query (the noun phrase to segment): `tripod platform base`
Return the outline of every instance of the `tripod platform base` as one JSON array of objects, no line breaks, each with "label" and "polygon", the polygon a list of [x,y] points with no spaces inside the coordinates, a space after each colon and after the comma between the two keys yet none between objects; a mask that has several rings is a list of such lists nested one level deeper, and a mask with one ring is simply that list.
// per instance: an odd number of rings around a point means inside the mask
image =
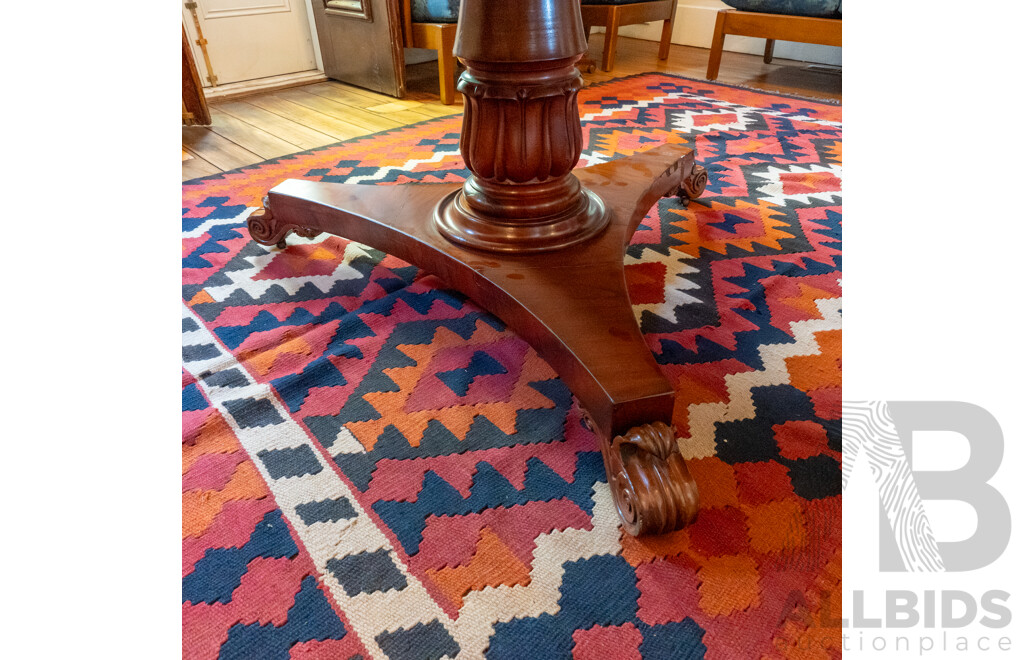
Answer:
[{"label": "tripod platform base", "polygon": [[265,245],[280,245],[291,231],[310,237],[324,231],[377,248],[433,273],[495,315],[536,349],[581,401],[599,438],[610,487],[626,530],[632,534],[668,532],[694,521],[699,504],[696,484],[688,472],[671,427],[674,393],[650,352],[641,333],[628,296],[623,263],[624,252],[634,231],[653,205],[663,196],[679,194],[684,202],[703,193],[707,171],[695,164],[692,149],[669,143],[641,154],[573,171],[581,184],[604,205],[609,217],[607,228],[589,239],[556,251],[525,253],[484,251],[459,245],[442,234],[433,220],[435,209],[460,189],[460,184],[413,184],[398,186],[372,186],[287,180],[269,191],[262,210],[249,216],[249,231],[254,240]]}]

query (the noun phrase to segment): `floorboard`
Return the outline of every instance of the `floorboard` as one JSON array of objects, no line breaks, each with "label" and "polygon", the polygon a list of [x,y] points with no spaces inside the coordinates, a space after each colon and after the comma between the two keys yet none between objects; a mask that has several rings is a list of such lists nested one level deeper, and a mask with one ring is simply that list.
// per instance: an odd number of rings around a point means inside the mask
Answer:
[{"label": "floorboard", "polygon": [[370,130],[311,109],[307,107],[276,96],[272,94],[248,97],[246,102],[317,131],[333,136],[338,140],[344,140],[370,133]]},{"label": "floorboard", "polygon": [[211,109],[211,117],[213,121],[210,130],[264,159],[271,159],[300,151],[301,147],[228,114],[221,111],[218,107],[214,105]]},{"label": "floorboard", "polygon": [[190,152],[202,158],[222,171],[226,171],[265,160],[258,155],[205,127],[191,126],[182,127],[183,144]]},{"label": "floorboard", "polygon": [[380,131],[403,126],[407,123],[391,119],[384,115],[379,115],[339,101],[306,91],[302,88],[295,88],[278,93],[279,97],[316,111],[368,129],[372,132]]},{"label": "floorboard", "polygon": [[213,175],[221,172],[222,170],[206,160],[190,152],[188,154],[189,158],[182,161],[182,181],[186,181],[191,179]]},{"label": "floorboard", "polygon": [[216,109],[226,114],[248,123],[257,128],[272,134],[303,149],[310,149],[335,142],[338,138],[330,134],[316,130],[301,123],[295,119],[281,116],[245,101],[237,101],[216,105]]}]

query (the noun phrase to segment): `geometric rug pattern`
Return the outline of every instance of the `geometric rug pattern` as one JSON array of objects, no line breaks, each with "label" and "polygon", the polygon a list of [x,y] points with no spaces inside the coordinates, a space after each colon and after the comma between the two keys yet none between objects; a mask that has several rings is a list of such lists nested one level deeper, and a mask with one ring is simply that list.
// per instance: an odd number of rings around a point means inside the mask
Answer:
[{"label": "geometric rug pattern", "polygon": [[701,509],[695,525],[672,534],[637,539],[621,531],[596,442],[573,395],[532,348],[491,315],[432,276],[388,254],[338,237],[289,237],[286,249],[261,247],[249,238],[244,223],[268,189],[287,178],[381,185],[464,180],[468,173],[457,148],[462,117],[441,118],[183,183],[182,294],[182,618],[185,659],[467,658],[518,659],[836,658],[840,656],[841,524],[841,107],[654,73],[587,86],[579,95],[584,141],[580,166],[613,160],[670,142],[689,145],[710,176],[705,193],[685,209],[675,197],[661,200],[644,220],[626,252],[627,278],[634,310],[652,352],[677,391],[674,419],[681,449],[701,492]]}]

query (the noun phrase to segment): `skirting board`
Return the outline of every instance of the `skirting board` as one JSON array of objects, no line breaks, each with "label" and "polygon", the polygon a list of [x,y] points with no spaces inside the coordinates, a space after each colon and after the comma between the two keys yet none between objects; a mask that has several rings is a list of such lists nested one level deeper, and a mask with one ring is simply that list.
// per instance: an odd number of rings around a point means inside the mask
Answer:
[{"label": "skirting board", "polygon": [[224,99],[249,95],[259,92],[265,92],[327,80],[324,72],[317,70],[303,72],[295,73],[227,84],[214,87],[204,87],[203,92],[207,99]]},{"label": "skirting board", "polygon": [[[671,43],[710,49],[718,10],[729,7],[719,0],[679,0]],[[837,47],[781,41],[777,41],[774,52],[776,58],[842,66],[841,48]],[[730,35],[726,37],[724,51],[763,55],[765,39]],[[619,27],[619,35],[652,41],[661,41],[662,22],[657,22]],[[603,28],[595,28],[594,33],[603,32]]]}]

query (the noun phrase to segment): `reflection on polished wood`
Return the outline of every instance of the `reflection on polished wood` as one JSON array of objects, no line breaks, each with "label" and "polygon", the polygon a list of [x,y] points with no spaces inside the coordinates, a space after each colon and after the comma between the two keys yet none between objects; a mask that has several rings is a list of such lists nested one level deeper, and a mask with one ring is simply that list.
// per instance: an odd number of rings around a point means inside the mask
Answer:
[{"label": "reflection on polished wood", "polygon": [[634,316],[627,289],[623,261],[625,246],[651,207],[663,196],[679,194],[684,201],[702,194],[708,176],[687,147],[673,143],[627,158],[572,171],[582,144],[576,94],[583,83],[576,65],[587,48],[577,0],[463,0],[454,52],[466,67],[458,85],[466,100],[460,149],[471,174],[465,183],[371,186],[288,180],[269,191],[262,211],[249,216],[250,235],[264,245],[281,245],[290,231],[309,237],[325,231],[375,247],[432,272],[502,319],[545,358],[582,403],[600,440],[611,491],[627,533],[667,533],[695,520],[699,499],[671,428],[674,392],[647,347]]}]

